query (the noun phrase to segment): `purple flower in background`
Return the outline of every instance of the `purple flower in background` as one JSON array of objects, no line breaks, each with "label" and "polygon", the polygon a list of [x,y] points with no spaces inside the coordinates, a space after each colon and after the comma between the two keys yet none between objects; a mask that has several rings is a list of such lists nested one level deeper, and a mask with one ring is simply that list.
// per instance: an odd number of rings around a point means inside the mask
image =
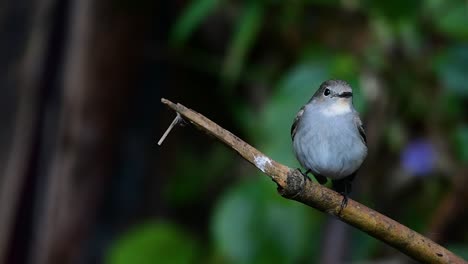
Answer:
[{"label": "purple flower in background", "polygon": [[411,174],[417,176],[422,176],[432,172],[435,166],[436,156],[436,152],[433,145],[427,140],[423,139],[417,139],[408,143],[402,153],[401,158],[401,162],[404,169]]}]

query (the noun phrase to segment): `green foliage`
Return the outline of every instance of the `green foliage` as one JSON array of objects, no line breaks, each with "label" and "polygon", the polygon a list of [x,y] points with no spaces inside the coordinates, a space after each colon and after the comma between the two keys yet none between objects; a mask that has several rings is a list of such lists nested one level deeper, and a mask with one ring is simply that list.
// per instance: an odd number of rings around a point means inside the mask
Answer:
[{"label": "green foliage", "polygon": [[177,46],[181,46],[186,43],[186,42],[190,36],[207,16],[216,8],[219,3],[219,0],[196,0],[191,2],[177,21],[177,22],[173,27],[171,31],[170,41],[172,45]]},{"label": "green foliage", "polygon": [[156,263],[179,264],[199,263],[200,249],[198,243],[191,236],[181,229],[173,224],[162,222],[150,222],[135,227],[130,231],[122,236],[111,246],[106,259],[106,263],[111,264],[151,264]]},{"label": "green foliage", "polygon": [[388,146],[393,153],[398,153],[403,147],[407,139],[404,131],[403,130],[403,125],[400,120],[395,120],[391,121],[386,132],[386,141],[388,144]]},{"label": "green foliage", "polygon": [[[264,178],[256,177],[255,180],[245,181],[233,187],[223,196],[215,210],[213,221],[213,231],[214,239],[220,253],[233,263],[297,263],[305,257],[318,253],[318,239],[311,240],[311,238],[319,238],[320,218],[310,214],[310,210],[306,206],[290,202],[279,197],[275,190],[274,185]],[[309,251],[311,243],[316,246],[313,251]]]},{"label": "green foliage", "polygon": [[442,33],[448,36],[456,38],[460,38],[466,40],[468,39],[468,27],[465,26],[468,24],[468,7],[465,1],[461,0],[450,1],[440,0],[432,0],[426,2],[428,16],[433,20],[436,29]]},{"label": "green foliage", "polygon": [[422,6],[423,1],[419,0],[409,1],[402,0],[388,1],[376,1],[368,0],[363,2],[365,2],[365,6],[377,14],[385,17],[394,21],[396,21],[413,17],[417,15]]},{"label": "green foliage", "polygon": [[453,122],[457,120],[462,117],[464,109],[462,98],[456,94],[448,91],[442,94],[439,103],[440,112],[439,112],[445,120],[447,122]]},{"label": "green foliage", "polygon": [[[179,151],[178,159],[179,161],[178,165],[175,169],[174,174],[169,177],[168,182],[164,191],[164,198],[172,205],[176,206],[199,202],[204,196],[206,191],[205,187],[210,186],[219,181],[219,175],[222,175],[231,162],[233,154],[222,145],[215,145],[210,151],[200,154],[200,150],[193,150],[184,146],[184,149]],[[199,165],[203,163],[203,167]]]},{"label": "green foliage", "polygon": [[465,260],[468,260],[468,246],[465,244],[452,244],[454,245],[449,245],[448,244],[447,249],[451,251]]},{"label": "green foliage", "polygon": [[468,163],[468,125],[465,124],[460,126],[456,129],[455,136],[455,143],[458,159],[465,163]]},{"label": "green foliage", "polygon": [[260,28],[263,17],[263,6],[260,1],[247,1],[242,11],[242,14],[237,21],[236,30],[234,34],[224,62],[223,75],[228,83],[229,84],[236,81],[244,65],[248,51],[249,51],[253,44]]},{"label": "green foliage", "polygon": [[468,96],[468,75],[466,74],[468,71],[468,46],[464,45],[459,46],[457,45],[449,48],[439,56],[436,62],[436,70],[443,85],[451,92],[457,95]]},{"label": "green foliage", "polygon": [[351,254],[351,259],[354,261],[361,261],[368,258],[375,250],[381,242],[374,238],[359,230],[353,229],[351,233],[351,244],[350,242],[351,250],[350,248]]}]

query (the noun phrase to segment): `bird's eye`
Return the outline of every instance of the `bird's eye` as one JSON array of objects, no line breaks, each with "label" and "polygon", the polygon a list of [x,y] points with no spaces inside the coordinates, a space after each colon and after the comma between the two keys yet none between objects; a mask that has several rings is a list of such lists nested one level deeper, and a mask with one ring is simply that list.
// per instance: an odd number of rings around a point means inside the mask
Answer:
[{"label": "bird's eye", "polygon": [[324,94],[326,96],[330,95],[330,93],[331,93],[329,89],[325,89]]}]

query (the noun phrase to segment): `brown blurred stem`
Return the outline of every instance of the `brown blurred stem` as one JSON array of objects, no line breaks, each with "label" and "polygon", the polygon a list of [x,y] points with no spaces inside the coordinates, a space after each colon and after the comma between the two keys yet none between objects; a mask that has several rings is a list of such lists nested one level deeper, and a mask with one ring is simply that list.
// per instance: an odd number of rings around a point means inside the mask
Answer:
[{"label": "brown blurred stem", "polygon": [[63,72],[58,78],[61,91],[57,133],[46,173],[40,181],[44,183],[39,201],[37,219],[33,224],[35,239],[32,243],[29,263],[42,264],[62,264],[86,262],[90,258],[85,254],[89,247],[89,241],[93,240],[91,231],[95,228],[105,194],[115,172],[124,125],[125,115],[129,111],[127,106],[134,91],[132,84],[136,81],[138,69],[142,59],[141,52],[147,24],[143,5],[139,5],[131,13],[113,0],[83,0],[70,1],[66,19],[63,53]]},{"label": "brown blurred stem", "polygon": [[270,177],[278,186],[278,193],[288,199],[292,199],[337,217],[341,220],[363,231],[397,249],[415,260],[425,263],[466,263],[465,261],[448,250],[429,239],[401,224],[357,202],[350,199],[346,208],[340,212],[340,205],[343,197],[332,190],[304,178],[298,170],[290,168],[271,159],[230,132],[224,129],[204,116],[180,104],[175,104],[168,100],[162,98],[161,102],[180,114],[186,120],[208,134],[213,136],[234,150],[241,156]]},{"label": "brown blurred stem", "polygon": [[428,236],[436,242],[443,243],[449,240],[457,240],[463,234],[466,229],[466,221],[468,214],[468,193],[464,190],[468,183],[468,179],[466,176],[468,173],[468,168],[461,168],[456,174],[453,186],[453,190],[444,197],[433,214],[434,216],[429,226]]},{"label": "brown blurred stem", "polygon": [[[35,11],[29,40],[24,54],[21,59],[18,82],[19,98],[19,104],[16,119],[14,136],[5,172],[0,177],[0,263],[8,263],[24,256],[13,256],[14,238],[20,238],[15,232],[17,224],[22,222],[18,219],[23,195],[29,195],[25,191],[28,180],[33,178],[36,169],[38,145],[40,138],[42,106],[44,102],[42,95],[47,85],[46,70],[51,57],[47,50],[51,43],[53,32],[50,25],[54,20],[54,11],[58,2],[54,0],[44,0],[37,3]],[[9,1],[2,5],[0,12],[6,12]],[[27,230],[26,226],[20,226],[19,230]],[[21,252],[27,251],[22,247]]]}]

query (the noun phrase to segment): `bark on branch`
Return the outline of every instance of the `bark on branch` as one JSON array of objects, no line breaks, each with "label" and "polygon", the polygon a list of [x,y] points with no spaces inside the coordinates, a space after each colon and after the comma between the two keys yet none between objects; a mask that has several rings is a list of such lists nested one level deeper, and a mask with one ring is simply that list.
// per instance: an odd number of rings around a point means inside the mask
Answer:
[{"label": "bark on branch", "polygon": [[334,215],[343,221],[363,231],[397,249],[415,260],[425,263],[468,263],[440,245],[405,226],[357,202],[350,199],[346,208],[340,212],[342,196],[330,189],[304,178],[298,170],[290,168],[271,159],[230,132],[224,129],[204,116],[180,104],[175,104],[163,98],[161,101],[179,114],[187,121],[221,141],[271,178],[278,186],[278,191],[284,198],[295,200],[329,214]]}]

